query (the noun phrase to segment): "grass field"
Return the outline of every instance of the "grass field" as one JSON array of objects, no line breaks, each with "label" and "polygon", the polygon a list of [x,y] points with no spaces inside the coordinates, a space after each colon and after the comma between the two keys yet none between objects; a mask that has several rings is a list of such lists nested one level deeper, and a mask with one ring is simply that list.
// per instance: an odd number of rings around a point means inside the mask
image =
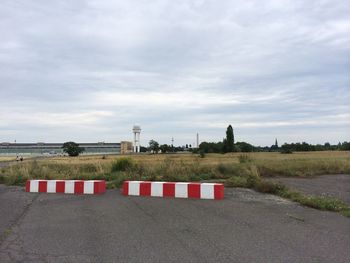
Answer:
[{"label": "grass field", "polygon": [[[293,176],[305,177],[326,174],[350,174],[350,152],[340,151],[331,152],[314,152],[289,154],[271,153],[257,153],[243,154],[239,153],[225,154],[207,154],[204,159],[195,154],[171,154],[116,156],[92,156],[68,157],[57,157],[34,160],[28,160],[21,163],[13,163],[8,167],[0,169],[3,182],[10,184],[23,184],[28,179],[36,178],[49,179],[106,179],[111,187],[119,187],[121,182],[125,179],[155,180],[190,181],[215,180],[221,180],[234,187],[235,181],[243,181],[252,177]],[[115,166],[122,161],[126,162],[125,167],[119,168]]]},{"label": "grass field", "polygon": [[244,154],[240,153],[224,154],[208,154],[203,158],[196,154],[171,154],[116,156],[91,156],[46,158],[35,160],[27,160],[21,163],[13,163],[6,167],[0,169],[0,183],[11,185],[24,185],[28,179],[106,179],[108,188],[119,188],[124,180],[182,181],[205,181],[222,182],[229,187],[247,187],[262,192],[275,194],[287,198],[305,205],[325,210],[338,211],[350,216],[350,208],[340,201],[335,199],[305,196],[300,193],[290,191],[287,187],[262,180],[266,177],[284,176],[301,177],[310,177],[325,174],[350,174],[350,152],[342,151],[334,151],[330,152],[305,152],[289,154],[271,153],[254,153]]},{"label": "grass field", "polygon": [[16,157],[14,156],[0,156],[0,162],[11,161],[17,160],[16,159]]}]

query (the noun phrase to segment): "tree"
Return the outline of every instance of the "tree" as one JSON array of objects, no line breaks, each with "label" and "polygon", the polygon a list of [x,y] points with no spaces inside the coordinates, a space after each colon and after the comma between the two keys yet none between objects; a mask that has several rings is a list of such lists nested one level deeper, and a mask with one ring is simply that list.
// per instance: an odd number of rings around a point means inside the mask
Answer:
[{"label": "tree", "polygon": [[254,150],[254,146],[248,143],[244,142],[237,142],[235,146],[240,149],[241,152],[253,152]]},{"label": "tree", "polygon": [[350,150],[350,142],[346,142],[346,141],[342,143],[341,150],[348,151]]},{"label": "tree", "polygon": [[223,142],[217,142],[219,143],[211,142],[202,142],[199,146],[199,150],[200,150],[206,153],[222,153],[223,151],[224,146]]},{"label": "tree", "polygon": [[171,149],[169,145],[165,144],[164,144],[159,147],[161,151],[161,153],[165,153],[170,151],[170,149]]},{"label": "tree", "polygon": [[86,150],[82,147],[79,147],[79,144],[78,144],[74,142],[65,142],[62,147],[64,152],[65,152],[70,156],[77,156],[81,153],[85,151]]},{"label": "tree", "polygon": [[275,142],[275,144],[270,147],[270,150],[273,151],[278,151],[279,147],[278,146],[278,142],[276,137]]},{"label": "tree", "polygon": [[140,152],[144,152],[143,153],[147,152],[147,147],[141,146],[140,148]]},{"label": "tree", "polygon": [[158,142],[154,140],[150,140],[149,143],[149,147],[150,151],[152,151],[154,153],[158,153],[159,149],[159,144]]},{"label": "tree", "polygon": [[226,140],[225,138],[223,142],[224,144],[224,152],[233,152],[234,150],[234,136],[233,129],[231,125],[230,124],[227,128],[226,133]]}]

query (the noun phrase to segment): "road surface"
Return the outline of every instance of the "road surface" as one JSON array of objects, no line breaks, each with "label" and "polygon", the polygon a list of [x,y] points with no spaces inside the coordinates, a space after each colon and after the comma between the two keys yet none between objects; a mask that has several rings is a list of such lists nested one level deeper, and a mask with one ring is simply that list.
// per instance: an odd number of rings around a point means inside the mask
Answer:
[{"label": "road surface", "polygon": [[350,254],[350,219],[336,213],[320,211],[302,206],[271,195],[267,195],[244,189],[225,189],[225,199],[221,201],[133,197],[123,197],[118,189],[110,190],[101,196],[25,193],[23,188],[0,185],[0,258],[2,263],[9,262],[265,262],[349,262]]}]

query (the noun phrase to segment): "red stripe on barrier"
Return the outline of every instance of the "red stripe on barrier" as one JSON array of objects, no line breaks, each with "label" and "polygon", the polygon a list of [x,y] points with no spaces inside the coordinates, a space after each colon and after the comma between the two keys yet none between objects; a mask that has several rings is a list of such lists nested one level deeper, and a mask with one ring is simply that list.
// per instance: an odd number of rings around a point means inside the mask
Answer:
[{"label": "red stripe on barrier", "polygon": [[56,193],[64,193],[65,191],[65,182],[63,181],[56,181]]},{"label": "red stripe on barrier", "polygon": [[[180,183],[178,189],[177,188],[178,183],[172,182],[150,182],[144,181],[142,182],[136,181],[133,183],[139,187],[138,191],[133,191],[132,195],[147,196],[159,196],[161,193],[157,192],[162,188],[162,196],[165,197],[176,197],[175,195],[176,190],[178,190],[178,197],[179,198],[187,197],[185,198],[208,199],[224,199],[224,185],[217,183],[209,183],[203,184],[198,182],[192,183]],[[123,195],[129,196],[129,184],[134,181],[125,181],[123,185]],[[152,184],[154,184],[154,191],[152,194]],[[200,194],[203,193],[203,196]]]},{"label": "red stripe on barrier", "polygon": [[100,186],[99,182],[94,182],[94,188],[93,193],[95,194],[100,192],[100,188],[99,190]]},{"label": "red stripe on barrier", "polygon": [[103,193],[105,192],[106,186],[105,181],[96,181],[98,182],[94,182],[94,194],[98,194]]},{"label": "red stripe on barrier", "polygon": [[218,184],[214,185],[214,199],[224,199],[224,185],[222,184]]},{"label": "red stripe on barrier", "polygon": [[166,197],[174,197],[175,195],[175,183],[164,183],[163,186],[163,196]]},{"label": "red stripe on barrier", "polygon": [[140,196],[150,196],[151,194],[151,182],[141,182],[140,185]]},{"label": "red stripe on barrier", "polygon": [[26,185],[25,190],[26,192],[30,192],[30,181],[26,181]]},{"label": "red stripe on barrier", "polygon": [[38,192],[42,192],[46,193],[47,191],[47,181],[39,181],[38,186]]},{"label": "red stripe on barrier", "polygon": [[104,180],[100,182],[100,189],[99,193],[105,193],[106,191],[106,180],[105,182]]},{"label": "red stripe on barrier", "polygon": [[200,183],[192,183],[188,184],[188,197],[191,198],[200,198],[200,187],[201,187]]},{"label": "red stripe on barrier", "polygon": [[128,195],[128,194],[129,190],[128,192],[129,188],[129,182],[128,181],[124,181],[123,186],[123,195]]},{"label": "red stripe on barrier", "polygon": [[74,184],[74,194],[83,194],[84,192],[84,182],[82,181],[76,181]]}]

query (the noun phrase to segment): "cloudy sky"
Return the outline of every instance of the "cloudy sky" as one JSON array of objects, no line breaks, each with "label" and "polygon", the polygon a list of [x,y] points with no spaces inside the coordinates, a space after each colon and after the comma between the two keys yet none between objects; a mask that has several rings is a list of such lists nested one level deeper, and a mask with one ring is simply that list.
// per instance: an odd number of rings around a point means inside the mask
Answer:
[{"label": "cloudy sky", "polygon": [[63,142],[69,140],[80,142],[115,142],[132,139],[131,129],[135,123],[142,126],[141,141],[145,146],[151,138],[163,143],[170,143],[173,136],[175,145],[194,144],[197,131],[201,141],[220,141],[229,123],[234,127],[236,140],[249,142],[258,145],[272,145],[277,136],[280,143],[302,141],[320,143],[350,140],[350,0],[289,1],[281,0],[266,1],[200,0],[158,0],[119,0],[1,0],[0,11],[0,141],[16,142]]}]

